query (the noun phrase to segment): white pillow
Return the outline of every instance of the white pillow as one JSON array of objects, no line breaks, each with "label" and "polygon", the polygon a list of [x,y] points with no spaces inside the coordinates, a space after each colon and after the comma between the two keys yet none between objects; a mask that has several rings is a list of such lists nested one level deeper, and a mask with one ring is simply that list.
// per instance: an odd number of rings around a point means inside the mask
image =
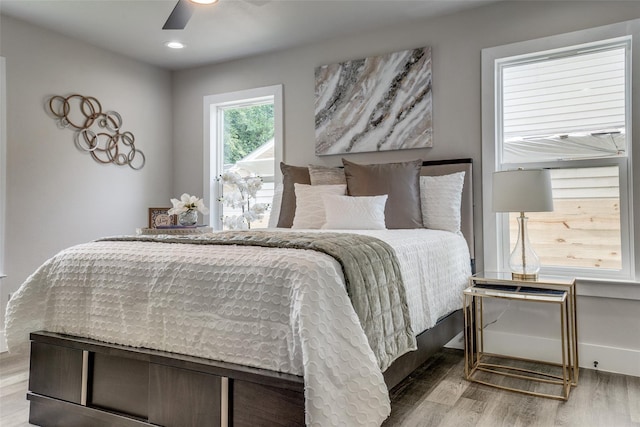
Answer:
[{"label": "white pillow", "polygon": [[461,223],[461,207],[462,193],[465,171],[447,175],[435,176],[420,176],[420,186],[421,204],[424,228],[435,229],[448,231],[456,233],[460,233]]},{"label": "white pillow", "polygon": [[347,196],[325,195],[323,197],[326,214],[326,223],[321,227],[324,229],[350,229],[354,230],[375,229],[386,229],[385,222],[385,206],[387,201],[388,195],[373,196]]},{"label": "white pillow", "polygon": [[269,219],[268,224],[268,228],[276,228],[278,223],[282,201],[283,189],[283,184],[278,184],[275,188],[271,206]]},{"label": "white pillow", "polygon": [[310,185],[295,183],[294,188],[296,199],[296,209],[291,229],[320,229],[325,222],[325,209],[322,196],[326,194],[343,195],[346,193],[346,184],[332,185]]}]

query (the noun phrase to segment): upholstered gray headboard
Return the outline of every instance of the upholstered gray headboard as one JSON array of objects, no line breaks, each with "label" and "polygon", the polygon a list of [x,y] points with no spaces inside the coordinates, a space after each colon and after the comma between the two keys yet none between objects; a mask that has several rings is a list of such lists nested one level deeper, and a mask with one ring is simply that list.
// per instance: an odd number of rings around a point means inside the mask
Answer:
[{"label": "upholstered gray headboard", "polygon": [[468,158],[464,159],[441,160],[433,161],[424,161],[421,171],[421,175],[426,176],[433,176],[444,175],[464,171],[465,173],[461,207],[461,231],[467,241],[472,261],[475,259],[474,250],[473,192],[472,181],[472,159]]}]

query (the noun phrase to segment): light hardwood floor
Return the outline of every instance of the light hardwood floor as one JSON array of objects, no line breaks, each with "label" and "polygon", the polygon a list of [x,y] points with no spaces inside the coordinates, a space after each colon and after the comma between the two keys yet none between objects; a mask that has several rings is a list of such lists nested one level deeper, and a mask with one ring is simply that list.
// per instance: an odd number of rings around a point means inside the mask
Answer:
[{"label": "light hardwood floor", "polygon": [[[383,426],[423,427],[432,426],[485,426],[489,427],[506,426],[538,426],[613,427],[640,426],[640,378],[581,369],[578,388],[573,389],[568,402],[535,397],[501,390],[469,382],[463,379],[463,352],[458,350],[443,349],[391,392],[392,414]],[[0,355],[0,426],[5,427],[28,427],[28,404],[26,400],[28,361],[23,357],[18,358],[5,353]]]},{"label": "light hardwood floor", "polygon": [[26,399],[26,394],[28,383],[28,359],[24,356],[17,357],[5,352],[0,354],[0,426],[6,427],[29,426],[28,419],[28,403]]}]

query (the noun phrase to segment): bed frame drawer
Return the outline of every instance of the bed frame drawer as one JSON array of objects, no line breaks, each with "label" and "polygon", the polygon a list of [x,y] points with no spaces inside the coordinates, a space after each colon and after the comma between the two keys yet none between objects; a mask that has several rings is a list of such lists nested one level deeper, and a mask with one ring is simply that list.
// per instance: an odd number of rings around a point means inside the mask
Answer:
[{"label": "bed frame drawer", "polygon": [[218,425],[213,423],[213,420],[221,420],[221,377],[214,375],[157,364],[150,364],[149,401],[155,403],[150,407],[149,416],[149,421],[153,423],[168,427],[197,426]]},{"label": "bed frame drawer", "polygon": [[32,342],[29,383],[29,391],[76,404],[81,404],[83,351],[67,347],[36,342]]},{"label": "bed frame drawer", "polygon": [[304,383],[302,377],[211,360],[159,351],[107,344],[88,339],[46,332],[31,333],[32,345],[30,391],[30,423],[47,427],[133,427],[152,426],[156,427],[257,426],[304,426]]},{"label": "bed frame drawer", "polygon": [[90,354],[88,386],[89,392],[86,406],[102,408],[114,412],[124,414],[143,419],[147,419],[149,410],[148,404],[149,400],[149,363],[145,361],[99,353],[91,353]]},{"label": "bed frame drawer", "polygon": [[[231,408],[230,412],[233,416],[229,423],[235,427],[264,427],[287,426],[301,426],[305,425],[304,411],[299,410],[304,407],[304,393],[295,390],[272,387],[267,385],[244,381],[234,380],[231,385]],[[251,407],[252,411],[246,410]]]}]

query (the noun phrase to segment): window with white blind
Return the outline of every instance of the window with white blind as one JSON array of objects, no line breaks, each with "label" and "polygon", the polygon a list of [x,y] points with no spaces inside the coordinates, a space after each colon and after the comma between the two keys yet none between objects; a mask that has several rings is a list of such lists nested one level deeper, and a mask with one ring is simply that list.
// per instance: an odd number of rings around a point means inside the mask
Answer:
[{"label": "window with white blind", "polygon": [[[520,50],[512,45],[483,51],[483,90],[490,88],[492,93],[483,100],[483,120],[490,116],[493,122],[483,121],[483,146],[483,173],[485,232],[485,270],[509,270],[508,258],[517,236],[517,214],[491,212],[491,176],[494,171],[522,168],[545,168],[551,170],[554,212],[527,213],[530,240],[542,264],[541,274],[564,274],[581,277],[634,278],[631,176],[631,35],[577,44],[564,44],[560,35],[557,48],[535,50],[536,43],[525,43]],[[542,46],[553,44],[537,43]]]},{"label": "window with white blind", "polygon": [[529,56],[521,59],[505,60],[498,64],[498,71],[501,83],[502,135],[502,163],[522,163],[604,157],[624,155],[626,151],[625,121],[626,115],[626,60],[630,39],[603,44],[589,49],[570,50],[552,55]]}]

